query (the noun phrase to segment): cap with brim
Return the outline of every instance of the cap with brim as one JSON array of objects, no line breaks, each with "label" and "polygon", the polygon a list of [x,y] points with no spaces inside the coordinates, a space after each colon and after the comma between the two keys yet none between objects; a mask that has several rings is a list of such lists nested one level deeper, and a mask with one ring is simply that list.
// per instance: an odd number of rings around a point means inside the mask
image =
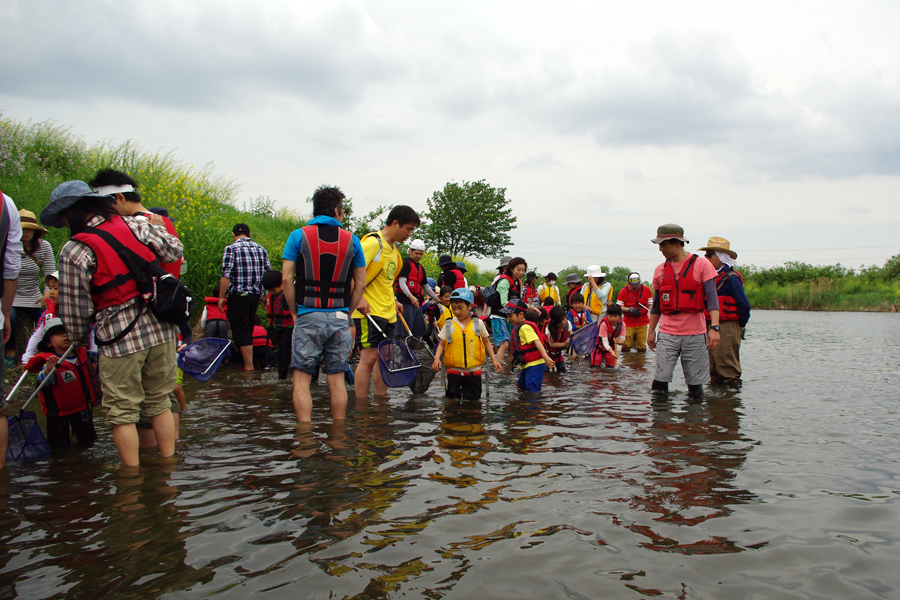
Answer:
[{"label": "cap with brim", "polygon": [[48,230],[39,224],[34,213],[26,209],[21,209],[18,213],[19,215],[22,229],[30,229],[46,233]]},{"label": "cap with brim", "polygon": [[565,282],[567,284],[574,284],[581,283],[581,277],[576,274],[578,273],[571,273],[567,275]]},{"label": "cap with brim", "polygon": [[502,315],[509,315],[517,312],[521,312],[523,313],[527,311],[529,307],[522,301],[520,300],[516,302],[508,302],[504,307],[500,309],[499,313]]},{"label": "cap with brim", "polygon": [[627,282],[630,283],[639,283],[641,280],[640,274],[634,272],[628,275]]},{"label": "cap with brim", "polygon": [[61,217],[61,213],[85,198],[110,198],[110,196],[94,192],[87,183],[77,180],[71,180],[58,185],[51,193],[50,202],[41,212],[40,221],[47,227],[62,228],[66,226]]},{"label": "cap with brim", "polygon": [[61,331],[65,331],[65,327],[61,319],[54,317],[46,321],[44,325],[44,329],[42,337],[38,345],[38,349],[44,352],[49,352],[53,350],[51,340],[51,336]]},{"label": "cap with brim", "polygon": [[652,243],[658,244],[669,239],[675,239],[686,243],[690,243],[684,236],[684,231],[682,227],[676,224],[670,224],[672,223],[659,226],[657,232],[657,237],[651,240]]},{"label": "cap with brim", "polygon": [[455,263],[449,255],[441,255],[438,261],[438,265],[442,267],[448,265],[455,265]]},{"label": "cap with brim", "polygon": [[715,251],[721,251],[727,253],[733,259],[737,259],[737,253],[731,250],[729,241],[727,239],[720,237],[711,237],[708,241],[708,245],[697,249],[697,250],[702,251],[712,250]]},{"label": "cap with brim", "polygon": [[59,278],[59,272],[58,270],[50,273],[45,274],[45,279],[49,278],[53,278],[57,280],[58,282]]},{"label": "cap with brim", "polygon": [[416,239],[411,242],[409,246],[409,250],[423,251],[424,252],[426,248],[424,241],[420,239]]},{"label": "cap with brim", "polygon": [[474,303],[474,297],[473,292],[466,288],[457,288],[451,293],[450,297],[451,301],[455,299],[458,300],[462,300],[470,304]]}]

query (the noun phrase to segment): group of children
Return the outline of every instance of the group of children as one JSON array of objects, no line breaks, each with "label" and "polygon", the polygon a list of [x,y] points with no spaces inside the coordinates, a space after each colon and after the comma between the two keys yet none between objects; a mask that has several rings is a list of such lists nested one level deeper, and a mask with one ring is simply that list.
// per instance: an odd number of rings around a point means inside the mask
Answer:
[{"label": "group of children", "polygon": [[[594,322],[591,313],[586,310],[584,296],[579,292],[570,293],[567,298],[569,306],[565,308],[559,305],[559,294],[555,285],[555,275],[547,276],[548,283],[536,289],[533,276],[526,280],[522,298],[511,300],[498,311],[507,321],[510,328],[509,343],[513,365],[521,367],[517,387],[525,392],[540,393],[545,372],[550,368],[559,373],[566,373],[566,355],[575,355],[570,342],[572,333]],[[440,370],[442,357],[447,374],[446,398],[476,400],[481,397],[481,373],[487,356],[497,371],[503,369],[496,357],[490,333],[490,311],[485,308],[481,289],[441,287],[439,295],[440,304],[426,303],[422,308],[430,317],[438,341],[432,366],[435,371]],[[605,309],[597,328],[596,343],[588,355],[592,366],[612,368],[617,364],[617,345],[624,342],[625,330],[622,307],[611,302]]]}]

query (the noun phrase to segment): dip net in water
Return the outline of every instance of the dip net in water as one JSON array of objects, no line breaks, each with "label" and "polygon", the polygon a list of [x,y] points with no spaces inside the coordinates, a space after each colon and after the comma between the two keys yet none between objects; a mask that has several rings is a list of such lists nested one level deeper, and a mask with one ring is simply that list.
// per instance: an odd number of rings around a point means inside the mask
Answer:
[{"label": "dip net in water", "polygon": [[8,422],[9,429],[7,454],[7,461],[33,460],[50,454],[50,448],[37,422],[36,415],[33,411],[27,411],[15,416],[9,417]]},{"label": "dip net in water", "polygon": [[183,351],[178,354],[177,364],[183,371],[199,381],[207,381],[213,376],[225,357],[227,347],[232,343],[228,340],[216,338],[204,338],[187,346]]},{"label": "dip net in water", "polygon": [[596,345],[598,337],[598,333],[599,321],[594,321],[571,334],[570,345],[579,356],[585,356],[589,355]]},{"label": "dip net in water", "polygon": [[436,374],[431,365],[433,361],[434,357],[426,345],[422,344],[419,350],[416,351],[416,355],[421,364],[415,379],[409,387],[414,394],[424,394],[429,388]]},{"label": "dip net in water", "polygon": [[420,363],[407,346],[396,340],[387,340],[380,343],[378,349],[382,378],[386,385],[393,388],[410,386],[415,380],[419,371]]}]

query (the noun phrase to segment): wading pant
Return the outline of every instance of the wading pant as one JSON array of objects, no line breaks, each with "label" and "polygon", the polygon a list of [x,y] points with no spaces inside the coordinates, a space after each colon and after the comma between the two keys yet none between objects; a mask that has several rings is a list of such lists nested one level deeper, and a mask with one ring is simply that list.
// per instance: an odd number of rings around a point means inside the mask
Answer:
[{"label": "wading pant", "polygon": [[647,348],[647,338],[648,324],[636,327],[626,327],[626,333],[624,342],[622,345],[621,349],[623,353],[628,353],[633,346],[637,352],[645,352]]},{"label": "wading pant", "polygon": [[713,380],[728,380],[741,379],[741,368],[739,354],[741,342],[741,329],[737,321],[720,321],[720,342],[716,349],[709,353],[710,373]]},{"label": "wading pant", "polygon": [[660,332],[657,337],[656,356],[656,366],[654,380],[664,382],[672,382],[675,364],[680,356],[685,380],[687,385],[697,385],[707,383],[709,379],[709,359],[706,334],[683,336],[668,334]]}]

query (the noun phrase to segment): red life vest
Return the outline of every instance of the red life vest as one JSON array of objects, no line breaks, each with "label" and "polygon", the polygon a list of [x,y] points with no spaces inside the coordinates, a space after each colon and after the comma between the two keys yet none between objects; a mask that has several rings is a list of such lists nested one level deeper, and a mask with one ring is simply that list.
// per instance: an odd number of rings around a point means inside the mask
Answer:
[{"label": "red life vest", "polygon": [[271,325],[279,329],[290,327],[294,326],[294,321],[289,309],[285,298],[283,292],[276,295],[271,292],[267,293],[267,313]]},{"label": "red life vest", "polygon": [[303,240],[296,270],[297,276],[295,285],[297,305],[312,308],[340,309],[348,307],[351,294],[353,247],[351,233],[336,225],[315,224],[303,227]]},{"label": "red life vest", "polygon": [[696,281],[691,272],[695,262],[699,257],[693,253],[686,262],[680,275],[676,277],[671,261],[666,261],[663,268],[663,272],[659,287],[660,309],[663,314],[696,313],[705,311],[706,299],[703,284]]},{"label": "red life vest", "polygon": [[[558,328],[557,335],[551,340],[549,335],[548,338],[548,342],[561,343],[569,339],[570,336],[568,326],[568,322],[561,328]],[[564,358],[563,349],[551,349],[548,343],[547,348],[548,355],[556,362],[563,362]],[[548,325],[548,332],[552,331]]]},{"label": "red life vest", "polygon": [[[96,258],[97,268],[91,280],[91,295],[96,310],[120,305],[140,295],[132,273],[128,269],[121,257],[98,234],[83,232],[71,238],[87,245],[93,251]],[[138,241],[130,228],[121,216],[115,215],[108,218],[95,228],[108,232],[124,245],[149,262],[159,264],[159,260],[150,248]]]},{"label": "red life vest", "polygon": [[521,344],[519,333],[520,328],[524,325],[529,325],[534,331],[546,349],[548,342],[546,336],[534,322],[526,321],[515,326],[510,335],[510,347],[513,353],[514,363],[519,363],[526,364],[530,362],[542,359],[541,354],[537,347],[536,343],[532,342],[528,344]]},{"label": "red life vest", "polygon": [[[219,297],[205,297],[206,308],[207,312],[207,321],[214,320],[227,320],[225,314],[219,309],[218,305]],[[227,301],[224,306],[227,311]]]},{"label": "red life vest", "polygon": [[[497,283],[501,279],[506,279],[509,283],[509,292],[507,301],[513,301],[522,298],[522,285],[521,280],[514,280],[510,275],[503,273],[497,279]],[[496,284],[494,286],[496,290]]]},{"label": "red life vest", "polygon": [[572,308],[568,311],[569,319],[572,323],[575,330],[579,329],[588,323],[586,311],[583,311],[580,313],[575,312]]},{"label": "red life vest", "polygon": [[524,286],[524,293],[522,299],[526,304],[533,304],[534,299],[540,299],[536,287],[532,285],[526,283]]},{"label": "red life vest", "polygon": [[[423,290],[421,282],[424,277],[424,268],[417,262],[407,258],[406,260],[409,267],[409,273],[406,284],[411,294],[417,299],[421,301],[423,297]],[[399,283],[399,276],[394,280],[394,287],[395,293],[405,298],[405,294],[401,291]]]},{"label": "red life vest", "polygon": [[[442,272],[439,277],[438,282],[439,287],[447,285],[455,289],[464,287],[465,279],[462,273],[459,269],[453,268],[454,269],[449,269]],[[447,277],[448,273],[454,275],[454,284],[447,283]]]},{"label": "red life vest", "polygon": [[268,337],[266,329],[259,325],[253,326],[252,335],[252,345],[255,347],[273,347],[273,343]]},{"label": "red life vest", "polygon": [[[739,315],[736,301],[734,297],[729,295],[724,295],[720,293],[718,295],[720,315],[719,321],[739,321]],[[716,281],[716,288],[718,292],[729,278],[735,275],[739,277],[743,286],[743,279],[741,274],[734,270],[728,270],[719,274]],[[709,312],[705,310],[707,321],[711,320]]]},{"label": "red life vest", "polygon": [[567,292],[566,301],[567,308],[571,308],[572,304],[572,296],[577,293],[580,293],[580,284],[579,286],[571,289]]},{"label": "red life vest", "polygon": [[[43,413],[51,417],[64,416],[82,411],[100,403],[99,381],[93,376],[87,363],[87,350],[81,346],[74,350],[78,364],[74,365],[68,361],[60,361],[54,374],[54,382],[43,387],[40,393],[40,397]],[[31,372],[38,373],[50,357],[58,356],[51,352],[41,352],[32,357],[26,365],[26,369]]]},{"label": "red life vest", "polygon": [[[612,332],[607,337],[610,347],[615,347],[615,338],[622,336],[624,328],[624,321],[621,319],[615,328],[613,328],[607,316],[602,319],[601,324],[605,323],[608,331]],[[598,327],[598,343],[597,345],[603,352],[605,349],[599,341],[600,339],[599,335],[600,327]]]},{"label": "red life vest", "polygon": [[[169,263],[160,262],[160,267],[161,267],[176,278],[180,278],[181,272],[181,266],[183,262],[183,257],[179,257],[177,261]],[[160,215],[163,220],[166,231],[171,235],[179,239],[177,232],[170,218]],[[148,216],[154,213],[138,213]]]}]

